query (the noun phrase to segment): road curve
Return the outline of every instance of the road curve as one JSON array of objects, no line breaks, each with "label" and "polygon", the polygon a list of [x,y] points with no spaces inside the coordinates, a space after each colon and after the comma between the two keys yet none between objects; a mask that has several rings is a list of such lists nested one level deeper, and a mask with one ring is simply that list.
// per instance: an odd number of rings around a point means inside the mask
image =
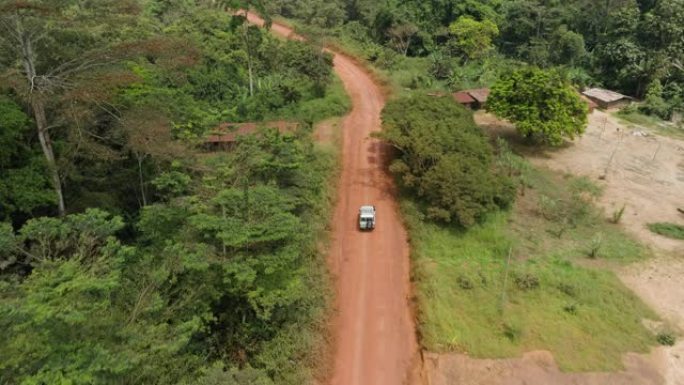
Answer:
[{"label": "road curve", "polygon": [[[352,109],[342,123],[342,170],[338,188],[338,200],[334,216],[332,240],[329,258],[330,268],[336,278],[337,299],[337,315],[333,321],[336,345],[331,385],[400,385],[409,383],[418,350],[410,302],[410,280],[409,251],[406,232],[399,217],[392,179],[386,172],[386,146],[369,136],[381,127],[380,114],[385,102],[382,91],[365,70],[349,57],[333,52],[335,69],[352,101]],[[377,209],[377,228],[372,232],[357,231],[357,215],[359,207],[364,204],[374,204]],[[302,39],[286,26],[274,23],[271,28],[274,33],[291,38]],[[251,13],[247,19],[254,24],[263,25],[263,20]]]}]

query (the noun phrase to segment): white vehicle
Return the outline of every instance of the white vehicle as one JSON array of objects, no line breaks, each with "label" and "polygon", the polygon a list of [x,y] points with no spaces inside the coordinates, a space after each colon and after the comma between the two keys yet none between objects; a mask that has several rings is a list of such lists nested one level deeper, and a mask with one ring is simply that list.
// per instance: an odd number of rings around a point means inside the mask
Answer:
[{"label": "white vehicle", "polygon": [[376,211],[375,206],[371,205],[365,205],[360,207],[359,214],[359,230],[373,230],[375,227],[376,215]]}]

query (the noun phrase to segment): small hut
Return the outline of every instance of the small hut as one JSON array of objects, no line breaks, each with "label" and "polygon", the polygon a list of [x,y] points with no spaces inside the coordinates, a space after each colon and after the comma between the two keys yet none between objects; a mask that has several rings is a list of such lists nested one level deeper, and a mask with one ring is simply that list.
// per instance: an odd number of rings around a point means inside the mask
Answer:
[{"label": "small hut", "polygon": [[464,91],[458,91],[460,92],[453,93],[452,96],[456,102],[468,108],[473,109],[477,103],[477,102],[471,95]]},{"label": "small hut", "polygon": [[269,122],[257,122],[235,123],[223,122],[216,127],[204,138],[204,147],[210,151],[227,150],[232,149],[240,136],[248,135],[257,133],[260,128],[273,128],[278,130],[281,134],[295,131],[299,126],[297,122],[277,121]]},{"label": "small hut", "polygon": [[599,108],[606,110],[623,108],[631,104],[632,98],[629,97],[616,92],[600,88],[593,88],[585,91],[582,94],[597,104]]},{"label": "small hut", "polygon": [[479,89],[471,89],[466,91],[472,98],[476,100],[475,109],[484,108],[490,94],[490,88],[481,88]]},{"label": "small hut", "polygon": [[474,110],[480,109],[485,107],[490,92],[490,88],[482,88],[478,89],[470,89],[462,90],[451,95],[459,103],[465,106]]}]

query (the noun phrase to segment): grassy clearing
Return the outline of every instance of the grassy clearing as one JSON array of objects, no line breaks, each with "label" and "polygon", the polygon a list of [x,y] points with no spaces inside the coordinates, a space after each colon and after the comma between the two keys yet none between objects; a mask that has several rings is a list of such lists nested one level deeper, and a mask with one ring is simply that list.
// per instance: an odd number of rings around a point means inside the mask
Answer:
[{"label": "grassy clearing", "polygon": [[653,223],[648,225],[649,230],[657,234],[670,238],[680,240],[684,240],[684,226],[666,222],[659,223]]},{"label": "grassy clearing", "polygon": [[640,128],[647,128],[652,130],[658,134],[671,137],[678,139],[684,139],[684,125],[680,124],[676,125],[672,123],[664,121],[657,117],[646,115],[633,108],[629,108],[616,112],[614,115],[629,126]]},{"label": "grassy clearing", "polygon": [[[465,352],[474,357],[489,358],[517,356],[526,351],[537,349],[551,350],[563,371],[615,370],[622,367],[621,355],[629,351],[643,352],[656,343],[656,337],[642,325],[642,318],[658,318],[609,271],[588,265],[623,263],[648,257],[648,251],[629,238],[594,209],[587,196],[592,188],[587,180],[557,176],[549,172],[531,169],[527,178],[529,187],[511,212],[494,215],[484,223],[468,231],[442,227],[422,220],[413,202],[403,201],[413,246],[414,270],[420,314],[419,325],[423,344],[428,350]],[[543,216],[539,201],[544,196],[559,203],[557,209],[570,217],[567,221],[549,214]],[[591,260],[589,256],[598,243],[597,261]],[[558,237],[558,227],[566,227]],[[512,257],[507,264],[509,250]]]}]

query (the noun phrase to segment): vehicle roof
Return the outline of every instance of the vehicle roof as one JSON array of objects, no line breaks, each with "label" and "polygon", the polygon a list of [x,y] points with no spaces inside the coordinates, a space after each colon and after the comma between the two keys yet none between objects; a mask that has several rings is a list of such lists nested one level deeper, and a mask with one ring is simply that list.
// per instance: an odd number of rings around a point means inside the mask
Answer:
[{"label": "vehicle roof", "polygon": [[361,206],[360,211],[362,213],[366,213],[370,214],[375,212],[375,208],[373,206],[369,205],[363,205],[365,206]]}]

